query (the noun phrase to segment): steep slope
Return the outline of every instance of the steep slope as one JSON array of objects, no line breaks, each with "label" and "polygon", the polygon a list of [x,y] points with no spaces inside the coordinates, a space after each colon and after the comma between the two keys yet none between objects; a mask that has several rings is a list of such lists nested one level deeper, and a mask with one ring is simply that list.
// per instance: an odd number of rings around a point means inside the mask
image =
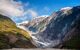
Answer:
[{"label": "steep slope", "polygon": [[40,26],[41,24],[41,22],[47,17],[39,17],[37,18],[36,18],[32,20],[25,24],[24,23],[20,24],[20,26],[24,26],[30,30],[31,31],[35,32],[39,31],[40,28],[38,28],[42,26]]},{"label": "steep slope", "polygon": [[[32,25],[30,23],[29,25],[22,25],[24,26],[30,30],[31,31],[35,33],[32,33],[32,36],[34,43],[37,47],[44,48],[52,48],[50,47],[55,48],[78,48],[79,50],[80,46],[80,42],[79,44],[80,40],[80,6],[75,6],[77,7],[72,7],[74,8],[70,7],[62,8],[62,9],[54,13],[50,16],[46,18],[39,22],[38,21],[38,25],[37,22],[33,21],[35,22],[32,23],[36,23]],[[30,25],[31,25],[32,26],[31,27],[28,27],[28,26]]]},{"label": "steep slope", "polygon": [[[76,6],[78,7],[75,7],[71,10],[74,10],[75,14],[77,14],[75,22],[72,24],[72,28],[66,35],[63,39],[63,41],[61,45],[60,43],[62,49],[63,48],[75,48],[80,49],[80,6]],[[58,47],[59,47],[59,46],[58,45]]]},{"label": "steep slope", "polygon": [[[48,17],[43,20],[37,25],[34,27],[38,27],[38,28],[38,32],[34,32],[37,33],[32,35],[33,36],[37,39],[34,39],[34,42],[37,44],[34,44],[38,47],[45,48],[49,47],[53,47],[56,48],[54,47],[60,48],[80,48],[80,44],[79,41],[80,43],[79,37],[80,39],[80,33],[79,35],[80,32],[77,30],[80,30],[80,29],[76,27],[79,27],[80,23],[77,22],[80,22],[80,6],[77,6],[69,9],[68,8],[62,9],[61,10],[54,13],[49,17]],[[44,30],[42,27],[46,27],[45,28]],[[39,30],[39,28],[41,28],[43,29]],[[47,19],[51,18],[50,19],[50,20]],[[44,31],[41,31],[42,30]],[[61,46],[62,44],[62,47]]]},{"label": "steep slope", "polygon": [[61,43],[58,47],[61,48],[73,48],[74,49],[75,48],[80,49],[80,20],[78,21],[77,22],[74,26],[75,26],[72,30],[67,33],[67,34],[63,39],[62,45]]},{"label": "steep slope", "polygon": [[35,47],[31,42],[32,39],[31,38],[28,32],[25,31],[15,26],[17,25],[8,17],[1,15],[0,16],[0,49],[3,48],[34,48]]}]

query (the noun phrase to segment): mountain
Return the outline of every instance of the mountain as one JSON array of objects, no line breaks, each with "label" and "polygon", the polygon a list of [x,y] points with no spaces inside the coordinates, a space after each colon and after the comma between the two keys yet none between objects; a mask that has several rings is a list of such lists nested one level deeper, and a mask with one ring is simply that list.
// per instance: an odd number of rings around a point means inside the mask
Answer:
[{"label": "mountain", "polygon": [[[80,40],[80,30],[79,32],[80,28],[80,6],[76,6],[76,7],[71,8],[73,7],[68,7],[62,8],[62,9],[58,11],[53,13],[51,16],[47,17],[46,18],[42,20],[40,18],[40,21],[38,22],[32,20],[32,24],[30,21],[27,25],[22,25],[24,26],[30,30],[31,31],[35,33],[36,34],[32,34],[32,37],[35,37],[36,39],[33,38],[35,44],[36,43],[35,45],[38,47],[43,48],[51,48],[49,47],[58,48],[80,48],[80,42],[79,44]],[[37,20],[36,18],[35,20]]]},{"label": "mountain", "polygon": [[[38,32],[38,33],[34,35],[38,40],[36,41],[40,41],[36,44],[40,47],[45,47],[43,48],[48,47],[54,47],[60,44],[60,43],[64,43],[65,41],[69,41],[67,42],[66,42],[65,47],[66,45],[68,46],[63,48],[80,48],[80,42],[79,44],[80,40],[79,41],[80,33],[79,35],[80,32],[78,31],[79,30],[80,30],[79,27],[80,23],[77,22],[80,22],[80,6],[76,6],[78,7],[74,7],[71,9],[69,9],[61,10],[55,13],[58,15],[54,16],[51,17],[53,17],[49,22],[49,23],[46,27],[46,29],[42,32]],[[65,38],[67,35],[67,39]],[[78,26],[78,30],[77,30],[77,28]]]},{"label": "mountain", "polygon": [[6,16],[0,15],[0,49],[6,48],[4,49],[9,48],[35,48],[35,47],[32,43],[32,41],[31,43],[32,39],[28,32],[17,27],[15,23],[8,17]]},{"label": "mountain", "polygon": [[30,30],[30,31],[37,32],[39,28],[38,29],[38,25],[40,25],[40,22],[44,20],[46,17],[40,17],[36,18],[32,20],[27,23],[22,23],[18,25],[20,26],[24,26]]}]

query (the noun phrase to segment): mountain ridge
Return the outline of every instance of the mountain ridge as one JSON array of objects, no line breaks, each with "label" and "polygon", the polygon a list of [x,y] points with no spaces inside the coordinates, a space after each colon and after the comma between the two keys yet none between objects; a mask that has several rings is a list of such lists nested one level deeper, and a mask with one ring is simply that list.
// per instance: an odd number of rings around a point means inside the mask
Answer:
[{"label": "mountain ridge", "polygon": [[[75,6],[77,7],[74,7],[68,10],[64,9],[66,10],[60,10],[54,13],[40,22],[37,26],[36,24],[34,28],[34,24],[32,27],[34,29],[31,30],[29,30],[34,32],[35,31],[33,31],[36,27],[38,32],[35,32],[37,34],[33,34],[31,35],[37,38],[35,41],[37,46],[38,47],[45,48],[49,48],[47,47],[52,48],[50,47],[56,48],[54,47],[60,48],[80,48],[79,45],[80,47],[79,43],[80,45],[79,41],[80,43],[80,40],[78,38],[80,37],[78,36],[80,32],[77,30],[80,30],[80,29],[76,27],[79,27],[80,27],[79,24],[80,26],[80,23],[77,22],[80,22],[80,14],[79,16],[80,12],[80,6]],[[48,22],[49,17],[50,19]],[[75,37],[74,35],[75,33]],[[25,26],[26,28],[26,25]],[[79,32],[76,32],[77,31]]]}]

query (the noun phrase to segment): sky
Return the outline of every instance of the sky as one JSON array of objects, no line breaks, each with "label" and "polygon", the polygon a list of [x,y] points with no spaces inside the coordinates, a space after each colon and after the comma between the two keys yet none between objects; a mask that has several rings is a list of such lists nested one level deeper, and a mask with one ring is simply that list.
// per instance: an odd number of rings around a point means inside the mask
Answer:
[{"label": "sky", "polygon": [[79,6],[80,4],[80,0],[0,0],[0,14],[2,14],[8,16],[16,23],[24,22],[25,21],[29,21],[33,19],[34,18],[43,16],[44,17],[51,15],[52,13],[57,11],[61,9],[62,8],[66,7],[70,7]]}]

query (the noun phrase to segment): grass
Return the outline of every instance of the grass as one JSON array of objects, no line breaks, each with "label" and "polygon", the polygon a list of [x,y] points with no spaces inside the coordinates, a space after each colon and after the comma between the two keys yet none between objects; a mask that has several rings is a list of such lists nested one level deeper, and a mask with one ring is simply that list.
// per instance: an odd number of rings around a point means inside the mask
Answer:
[{"label": "grass", "polygon": [[[31,43],[31,38],[28,32],[17,27],[16,27],[16,24],[10,18],[0,15],[0,49],[2,49],[2,48],[14,48],[14,47],[18,47],[20,45],[21,48],[22,46],[27,46],[27,47],[23,47],[23,48],[28,48],[28,47],[31,48],[31,47],[36,47]],[[17,39],[16,42],[13,43],[10,42],[11,37],[14,40],[14,38]],[[24,40],[20,38],[25,38],[26,40]],[[25,44],[27,45],[24,45],[24,42],[26,42]],[[30,44],[30,46],[28,45],[27,44]],[[30,41],[27,43],[27,41]],[[18,44],[19,43],[19,44]],[[16,45],[15,44],[16,44]],[[21,44],[21,45],[20,44]]]}]

